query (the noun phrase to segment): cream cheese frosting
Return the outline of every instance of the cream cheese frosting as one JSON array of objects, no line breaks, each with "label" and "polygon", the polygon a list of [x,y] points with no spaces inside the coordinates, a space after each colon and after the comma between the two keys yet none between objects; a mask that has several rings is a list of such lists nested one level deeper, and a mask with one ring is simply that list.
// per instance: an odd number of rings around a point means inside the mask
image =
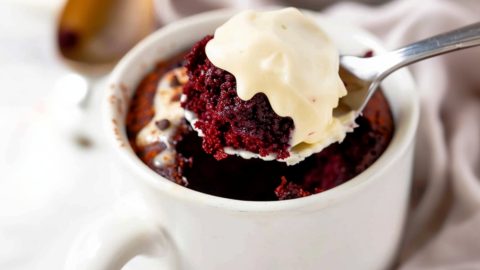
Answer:
[{"label": "cream cheese frosting", "polygon": [[[245,11],[238,14],[216,29],[213,39],[206,44],[206,56],[216,66],[233,74],[236,79],[238,96],[243,100],[248,100],[260,92],[266,95],[275,113],[283,117],[292,117],[295,127],[292,133],[290,142],[292,157],[285,160],[288,164],[293,164],[335,142],[342,141],[348,131],[352,131],[354,126],[354,112],[336,115],[333,110],[338,107],[340,98],[347,94],[347,90],[339,75],[339,52],[325,32],[311,19],[293,7],[279,10],[262,12]],[[246,157],[244,152],[241,156]]]}]

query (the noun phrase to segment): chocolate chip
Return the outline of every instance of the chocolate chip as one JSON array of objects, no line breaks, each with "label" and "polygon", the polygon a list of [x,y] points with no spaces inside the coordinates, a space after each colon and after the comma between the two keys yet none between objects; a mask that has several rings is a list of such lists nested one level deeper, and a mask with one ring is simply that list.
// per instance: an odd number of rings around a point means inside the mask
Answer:
[{"label": "chocolate chip", "polygon": [[177,87],[182,85],[178,79],[178,77],[177,76],[173,76],[172,81],[171,79],[170,86],[173,87]]},{"label": "chocolate chip", "polygon": [[366,52],[365,53],[363,57],[368,58],[372,57],[374,54],[372,50],[370,50]]},{"label": "chocolate chip", "polygon": [[169,120],[167,119],[163,119],[161,120],[155,122],[155,123],[158,128],[163,131],[169,128],[171,124]]},{"label": "chocolate chip", "polygon": [[93,142],[90,138],[83,134],[77,134],[74,136],[74,140],[77,145],[82,148],[87,149],[92,147],[93,146]]},{"label": "chocolate chip", "polygon": [[180,101],[181,97],[181,93],[176,93],[178,94],[173,95],[171,99],[171,102],[176,102]]}]

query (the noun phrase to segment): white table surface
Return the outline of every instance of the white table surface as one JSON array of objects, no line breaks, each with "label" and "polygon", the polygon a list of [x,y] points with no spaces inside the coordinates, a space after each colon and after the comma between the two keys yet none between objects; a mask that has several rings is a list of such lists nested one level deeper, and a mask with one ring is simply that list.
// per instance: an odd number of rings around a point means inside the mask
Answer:
[{"label": "white table surface", "polygon": [[[84,149],[72,143],[71,134],[77,122],[79,115],[73,104],[68,102],[69,94],[68,89],[63,89],[59,82],[71,73],[58,59],[55,51],[54,34],[56,13],[61,5],[62,0],[0,0],[0,80],[2,87],[0,91],[0,269],[16,270],[37,269],[64,269],[65,259],[74,240],[88,224],[112,210],[118,202],[134,193],[128,183],[121,183],[114,167],[106,145],[101,137],[95,137],[95,146],[89,149]],[[87,118],[90,127],[100,130],[100,117],[96,114]],[[95,86],[97,94],[91,106],[98,106],[102,83]]]}]

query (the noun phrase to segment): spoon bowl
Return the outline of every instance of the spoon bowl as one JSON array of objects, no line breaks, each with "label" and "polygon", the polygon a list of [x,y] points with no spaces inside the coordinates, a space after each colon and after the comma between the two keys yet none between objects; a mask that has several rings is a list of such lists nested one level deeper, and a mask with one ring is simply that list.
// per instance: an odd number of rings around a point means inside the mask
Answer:
[{"label": "spoon bowl", "polygon": [[351,111],[355,111],[358,116],[363,110],[375,91],[378,89],[382,80],[395,71],[403,67],[428,58],[450,52],[477,46],[480,46],[480,23],[476,23],[445,33],[434,36],[411,44],[391,52],[372,57],[340,56],[340,75],[347,86],[348,94],[340,100],[340,108],[347,106]]}]

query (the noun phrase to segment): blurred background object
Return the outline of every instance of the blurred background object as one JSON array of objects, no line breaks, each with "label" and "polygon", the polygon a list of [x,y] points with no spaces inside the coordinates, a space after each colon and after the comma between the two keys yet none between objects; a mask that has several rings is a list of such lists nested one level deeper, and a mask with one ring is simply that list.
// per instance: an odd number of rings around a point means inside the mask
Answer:
[{"label": "blurred background object", "polygon": [[[76,125],[71,125],[70,135],[75,143],[86,148],[93,146],[94,142],[92,131],[97,130],[88,125],[93,122],[92,117],[97,115],[87,110],[95,83],[97,83],[100,76],[105,75],[121,57],[137,43],[157,28],[152,0],[67,0],[58,16],[56,37],[60,59],[66,63],[68,67],[75,69],[78,74],[69,74],[59,80],[64,91],[68,91],[70,96],[77,97],[73,100],[68,98],[71,110],[68,110],[64,113],[74,113],[78,116]],[[83,108],[83,112],[78,112],[77,107]]]},{"label": "blurred background object", "polygon": [[117,61],[131,48],[142,39],[156,29],[155,15],[153,9],[153,4],[151,0],[68,0],[64,6],[63,10],[60,14],[57,32],[57,39],[60,52],[63,57],[69,60],[89,65],[90,68],[95,65],[104,64],[111,64]]},{"label": "blurred background object", "polygon": [[159,22],[165,24],[186,16],[192,15],[196,13],[202,12],[214,9],[225,8],[237,8],[242,9],[273,5],[280,6],[291,6],[319,11],[320,10],[334,4],[344,2],[356,2],[369,5],[378,5],[391,1],[389,0],[193,0],[153,0],[155,3],[155,7]]}]

